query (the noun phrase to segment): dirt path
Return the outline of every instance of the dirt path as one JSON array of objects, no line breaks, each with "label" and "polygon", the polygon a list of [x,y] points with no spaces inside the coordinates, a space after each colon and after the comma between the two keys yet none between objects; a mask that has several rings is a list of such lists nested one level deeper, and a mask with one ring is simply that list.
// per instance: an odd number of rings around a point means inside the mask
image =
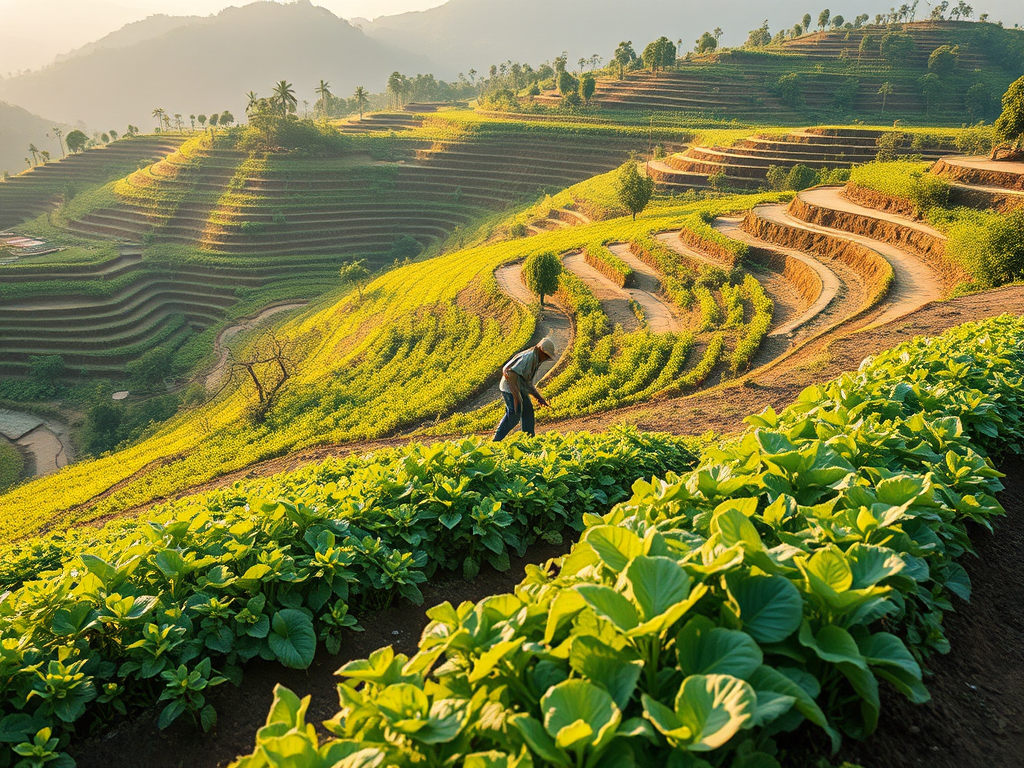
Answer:
[{"label": "dirt path", "polygon": [[[639,329],[639,322],[630,305],[630,299],[636,301],[642,309],[649,326],[654,331],[654,323],[660,328],[674,332],[682,329],[682,323],[672,310],[662,300],[643,288],[622,288],[587,263],[582,252],[577,251],[569,254],[563,258],[564,266],[584,282],[601,304],[604,311],[613,325],[621,325],[626,332],[631,332]],[[643,284],[653,288],[645,278]]]},{"label": "dirt path", "polygon": [[898,319],[933,301],[940,300],[944,294],[943,285],[933,269],[920,259],[892,245],[847,231],[810,224],[789,214],[783,206],[762,206],[757,210],[765,218],[783,225],[828,235],[854,242],[874,250],[892,266],[895,278],[883,302],[884,309],[872,319],[870,327],[877,327]]},{"label": "dirt path", "polygon": [[[719,217],[712,222],[715,229],[730,238],[752,246],[781,253],[799,261],[814,270],[822,284],[822,290],[809,306],[803,301],[798,302],[804,306],[797,310],[777,299],[770,289],[766,288],[776,305],[773,327],[768,336],[794,336],[807,337],[817,329],[821,329],[842,316],[844,311],[851,315],[857,310],[843,305],[842,299],[846,292],[839,276],[825,264],[801,252],[766,243],[752,236],[741,228],[741,219],[729,217]],[[791,292],[799,297],[792,285],[780,276],[775,279],[788,285]]]},{"label": "dirt path", "polygon": [[222,384],[229,352],[227,343],[241,332],[252,329],[268,318],[281,312],[306,306],[309,302],[296,302],[269,307],[253,317],[227,327],[220,332],[216,338],[214,346],[214,350],[217,355],[217,361],[214,366],[204,377],[204,385],[207,391],[213,391]]},{"label": "dirt path", "polygon": [[947,164],[986,171],[1020,175],[1024,176],[1024,162],[998,160],[994,161],[987,156],[946,156],[940,159]]},{"label": "dirt path", "polygon": [[629,296],[640,305],[643,310],[648,327],[654,333],[677,332],[685,325],[677,310],[658,296],[661,290],[661,277],[655,269],[635,256],[627,243],[608,244],[609,250],[629,265],[634,272],[634,287],[625,289]]},{"label": "dirt path", "polygon": [[74,452],[69,439],[67,426],[57,421],[36,416],[32,414],[0,409],[0,433],[24,451],[27,455],[26,477],[41,476],[54,473],[74,460]]},{"label": "dirt path", "polygon": [[798,197],[814,206],[853,214],[867,218],[891,222],[902,227],[913,229],[940,240],[945,240],[945,235],[938,230],[918,220],[892,212],[864,206],[848,198],[844,193],[844,187],[818,187],[798,192]]},{"label": "dirt path", "polygon": [[[551,338],[555,345],[557,359],[543,362],[538,370],[536,383],[542,383],[560,363],[572,345],[573,331],[571,320],[565,310],[551,297],[545,297],[545,307],[539,311],[534,332],[529,343],[530,347],[546,337]],[[495,272],[495,279],[501,289],[515,301],[525,306],[535,303],[536,297],[526,287],[522,277],[522,262],[500,266]],[[501,399],[499,387],[500,380],[495,377],[493,383],[482,393],[466,402],[457,412],[466,413],[488,405]]]}]

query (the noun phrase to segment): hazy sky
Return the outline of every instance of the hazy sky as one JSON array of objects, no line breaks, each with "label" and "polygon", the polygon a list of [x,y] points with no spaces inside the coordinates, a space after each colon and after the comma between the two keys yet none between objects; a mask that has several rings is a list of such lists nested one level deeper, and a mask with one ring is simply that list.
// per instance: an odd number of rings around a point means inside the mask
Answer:
[{"label": "hazy sky", "polygon": [[[38,68],[52,61],[55,56],[96,40],[128,23],[159,13],[178,16],[215,14],[226,7],[245,5],[255,0],[0,0],[0,77],[21,70]],[[314,4],[327,8],[342,18],[372,18],[415,10],[423,10],[441,5],[446,0],[313,0]]]}]

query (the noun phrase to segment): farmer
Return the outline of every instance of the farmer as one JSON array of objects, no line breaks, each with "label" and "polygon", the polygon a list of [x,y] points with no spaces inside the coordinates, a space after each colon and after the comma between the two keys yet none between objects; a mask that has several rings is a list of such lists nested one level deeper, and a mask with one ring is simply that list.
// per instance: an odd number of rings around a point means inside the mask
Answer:
[{"label": "farmer", "polygon": [[499,385],[506,407],[505,415],[499,424],[494,437],[494,441],[500,441],[520,422],[524,433],[534,436],[534,408],[530,398],[531,394],[541,406],[550,407],[546,400],[535,387],[533,379],[542,363],[554,358],[554,343],[550,338],[544,338],[537,344],[515,355],[502,369],[502,377]]}]

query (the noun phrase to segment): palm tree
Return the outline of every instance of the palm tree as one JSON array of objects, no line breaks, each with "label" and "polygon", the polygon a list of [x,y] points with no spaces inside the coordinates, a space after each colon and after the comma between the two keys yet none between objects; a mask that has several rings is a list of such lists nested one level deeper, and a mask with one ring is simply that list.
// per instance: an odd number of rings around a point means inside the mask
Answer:
[{"label": "palm tree", "polygon": [[196,116],[195,114],[190,114],[189,119],[190,119],[191,129],[194,133],[195,128],[195,124]]},{"label": "palm tree", "polygon": [[183,116],[179,113],[174,114],[174,119],[177,131],[180,133],[183,127]]},{"label": "palm tree", "polygon": [[[59,145],[62,153],[62,157],[66,157],[64,146],[63,137],[63,130],[58,126],[54,126],[52,129],[53,133],[58,139]],[[51,134],[47,134],[48,138]]]},{"label": "palm tree", "polygon": [[247,101],[246,114],[248,115],[251,111],[256,105],[259,99],[258,95],[253,91],[251,91],[246,94]]},{"label": "palm tree", "polygon": [[889,96],[895,91],[891,82],[884,82],[877,93],[882,96],[882,105],[881,114],[884,114],[887,98]]},{"label": "palm tree", "polygon": [[368,102],[367,92],[363,86],[360,86],[355,89],[354,98],[357,103],[357,107],[360,115],[360,121],[362,121],[364,108]]},{"label": "palm tree", "polygon": [[283,117],[287,117],[288,114],[296,111],[298,105],[298,101],[291,84],[284,80],[280,80],[274,88],[272,99],[281,110]]},{"label": "palm tree", "polygon": [[30,143],[28,149],[30,154],[32,158],[32,165],[37,165],[38,163],[39,149],[33,144],[35,143]]},{"label": "palm tree", "polygon": [[321,115],[325,118],[327,117],[327,99],[331,98],[333,95],[330,90],[330,84],[322,79],[315,91],[320,96],[319,103]]},{"label": "palm tree", "polygon": [[158,128],[162,126],[166,115],[166,111],[161,108],[157,108],[153,110],[152,115],[157,120]]}]

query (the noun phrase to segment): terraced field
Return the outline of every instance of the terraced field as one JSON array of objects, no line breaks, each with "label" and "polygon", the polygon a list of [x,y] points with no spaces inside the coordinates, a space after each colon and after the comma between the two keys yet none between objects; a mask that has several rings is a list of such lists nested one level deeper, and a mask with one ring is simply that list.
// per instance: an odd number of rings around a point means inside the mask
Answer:
[{"label": "terraced field", "polygon": [[[585,146],[564,126],[479,120],[472,113],[424,115],[380,113],[340,125],[343,133],[352,136],[348,152],[314,159],[288,152],[252,155],[235,150],[228,134],[197,136],[184,141],[137,139],[47,165],[0,187],[0,197],[32,192],[24,206],[8,208],[12,224],[59,205],[62,180],[73,179],[86,191],[47,218],[20,224],[17,232],[34,233],[99,253],[92,260],[47,264],[39,259],[5,268],[4,304],[0,311],[0,371],[23,374],[32,355],[62,354],[71,372],[118,378],[126,362],[155,345],[176,346],[194,332],[223,323],[226,316],[257,312],[265,304],[315,298],[335,283],[339,264],[355,257],[366,258],[371,268],[386,266],[398,237],[409,236],[423,248],[437,245],[456,233],[470,234],[478,224],[512,204],[556,191],[617,166],[644,143],[643,131],[598,125]],[[143,157],[159,149],[167,156],[138,169]],[[72,327],[60,326],[58,318],[73,318]]]},{"label": "terraced field", "polygon": [[[666,192],[709,188],[711,175],[717,177],[715,183],[719,188],[756,190],[765,186],[770,166],[788,169],[800,164],[815,170],[845,168],[875,160],[879,150],[878,141],[887,131],[878,129],[831,128],[807,128],[777,137],[755,137],[741,140],[728,147],[692,146],[685,151],[648,164],[648,172]],[[935,160],[955,150],[951,141],[938,136],[915,142],[909,138],[901,140],[894,152],[896,157],[912,156]]]},{"label": "terraced field", "polygon": [[[936,125],[960,125],[964,123],[966,90],[982,82],[992,95],[1001,94],[1017,75],[1004,52],[1019,43],[1020,33],[990,24],[924,21],[891,26],[866,26],[859,29],[818,32],[759,49],[736,49],[688,58],[664,73],[632,72],[622,77],[599,78],[594,101],[609,110],[672,112],[707,118],[731,118],[759,123],[786,124],[852,117],[878,121],[880,117]],[[958,67],[945,81],[942,96],[931,103],[924,97],[919,79],[926,73],[930,54],[942,45],[959,46]],[[912,37],[913,49],[892,66],[882,58],[878,42],[892,30]],[[784,76],[796,77],[795,91],[783,97],[777,82]],[[555,104],[559,94],[550,92],[537,98],[541,103]],[[893,89],[883,102],[879,92],[885,82]],[[860,45],[865,36],[872,38],[863,54]]]}]

